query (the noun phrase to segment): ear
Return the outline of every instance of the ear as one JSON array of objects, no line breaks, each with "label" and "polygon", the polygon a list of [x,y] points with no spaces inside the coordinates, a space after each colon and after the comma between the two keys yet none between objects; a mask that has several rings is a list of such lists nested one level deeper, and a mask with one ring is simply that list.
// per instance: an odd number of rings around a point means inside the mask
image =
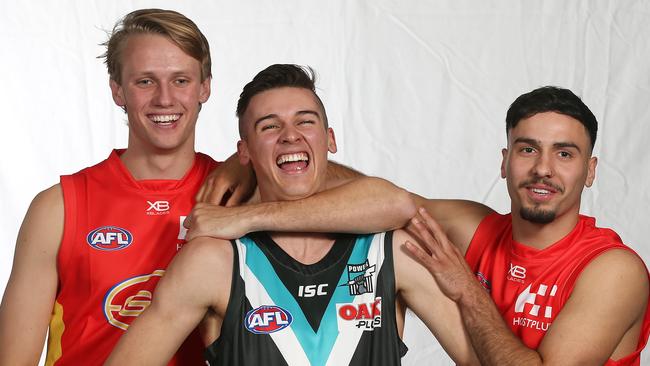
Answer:
[{"label": "ear", "polygon": [[330,126],[327,130],[328,144],[328,151],[331,153],[335,153],[337,152],[337,148],[335,136],[333,129]]},{"label": "ear", "polygon": [[239,140],[237,144],[237,151],[240,163],[241,164],[243,165],[247,165],[250,161],[250,156],[247,145],[246,141],[242,140]]},{"label": "ear", "polygon": [[508,150],[505,148],[504,148],[501,150],[502,154],[502,161],[500,171],[501,169],[501,178],[506,178],[506,163],[508,154]]},{"label": "ear", "polygon": [[110,90],[111,88],[112,97],[116,105],[122,107],[123,109],[126,105],[126,98],[125,98],[123,89],[115,80],[111,79],[109,81]]},{"label": "ear", "polygon": [[207,102],[211,92],[211,77],[209,77],[200,83],[200,90],[199,99],[200,103],[204,103]]},{"label": "ear", "polygon": [[591,157],[588,162],[588,166],[587,177],[585,182],[585,186],[587,187],[591,187],[595,179],[597,162],[597,157]]}]

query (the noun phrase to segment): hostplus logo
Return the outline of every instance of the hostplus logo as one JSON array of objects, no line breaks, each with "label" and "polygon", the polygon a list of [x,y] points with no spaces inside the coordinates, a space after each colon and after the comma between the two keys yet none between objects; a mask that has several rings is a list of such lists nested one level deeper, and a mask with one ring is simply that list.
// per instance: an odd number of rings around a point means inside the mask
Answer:
[{"label": "hostplus logo", "polygon": [[532,283],[527,288],[518,295],[515,305],[515,314],[523,313],[523,316],[515,316],[513,319],[513,325],[521,326],[540,330],[546,332],[551,322],[553,315],[553,307],[549,305],[557,292],[557,285],[553,285],[549,292],[549,286],[540,283],[536,292],[531,292]]}]

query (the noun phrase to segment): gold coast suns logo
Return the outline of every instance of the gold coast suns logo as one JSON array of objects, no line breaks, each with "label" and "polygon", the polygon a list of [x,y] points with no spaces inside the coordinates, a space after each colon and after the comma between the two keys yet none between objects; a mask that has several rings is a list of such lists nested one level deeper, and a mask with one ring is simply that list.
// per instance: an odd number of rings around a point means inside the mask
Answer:
[{"label": "gold coast suns logo", "polygon": [[138,316],[151,304],[152,292],[160,278],[164,275],[165,270],[157,270],[149,274],[143,275],[127,279],[115,285],[107,292],[104,302],[104,314],[108,322],[112,325],[123,330],[127,330],[131,322]]}]

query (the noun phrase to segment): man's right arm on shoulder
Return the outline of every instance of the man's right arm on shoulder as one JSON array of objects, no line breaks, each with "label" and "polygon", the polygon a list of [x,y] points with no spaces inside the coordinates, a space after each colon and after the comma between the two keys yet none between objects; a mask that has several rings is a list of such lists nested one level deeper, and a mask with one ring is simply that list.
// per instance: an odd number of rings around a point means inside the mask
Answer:
[{"label": "man's right arm on shoulder", "polygon": [[190,217],[190,227],[189,238],[200,236],[210,236],[227,239],[237,238],[254,231],[331,232],[365,233],[382,231],[402,227],[416,213],[414,202],[408,192],[381,178],[361,177],[303,199],[292,201],[270,202],[227,208],[209,204],[197,204]]},{"label": "man's right arm on shoulder", "polygon": [[42,350],[54,304],[58,285],[57,262],[57,255],[63,233],[64,215],[62,189],[58,184],[37,195],[32,202],[20,229],[16,245],[12,270],[0,307],[0,365],[34,365],[38,363]]},{"label": "man's right arm on shoulder", "polygon": [[[184,245],[172,261],[156,288],[152,303],[129,327],[126,333],[122,336],[105,364],[106,366],[115,365],[163,365],[168,362],[192,330],[196,328],[209,310],[213,310],[218,318],[223,319],[229,299],[232,278],[233,248],[229,242],[210,238],[198,238]],[[208,334],[218,335],[219,330],[211,329]]]}]

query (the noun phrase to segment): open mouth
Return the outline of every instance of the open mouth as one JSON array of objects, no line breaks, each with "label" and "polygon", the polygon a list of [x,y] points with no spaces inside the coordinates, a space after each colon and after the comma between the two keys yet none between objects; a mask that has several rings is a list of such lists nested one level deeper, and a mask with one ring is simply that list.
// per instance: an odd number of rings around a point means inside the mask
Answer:
[{"label": "open mouth", "polygon": [[297,153],[283,154],[277,157],[276,162],[279,168],[285,171],[299,171],[303,170],[307,168],[309,164],[309,155],[305,152],[301,152]]},{"label": "open mouth", "polygon": [[166,115],[148,115],[148,118],[157,125],[160,126],[170,126],[180,119],[181,115],[182,114],[168,114]]}]

